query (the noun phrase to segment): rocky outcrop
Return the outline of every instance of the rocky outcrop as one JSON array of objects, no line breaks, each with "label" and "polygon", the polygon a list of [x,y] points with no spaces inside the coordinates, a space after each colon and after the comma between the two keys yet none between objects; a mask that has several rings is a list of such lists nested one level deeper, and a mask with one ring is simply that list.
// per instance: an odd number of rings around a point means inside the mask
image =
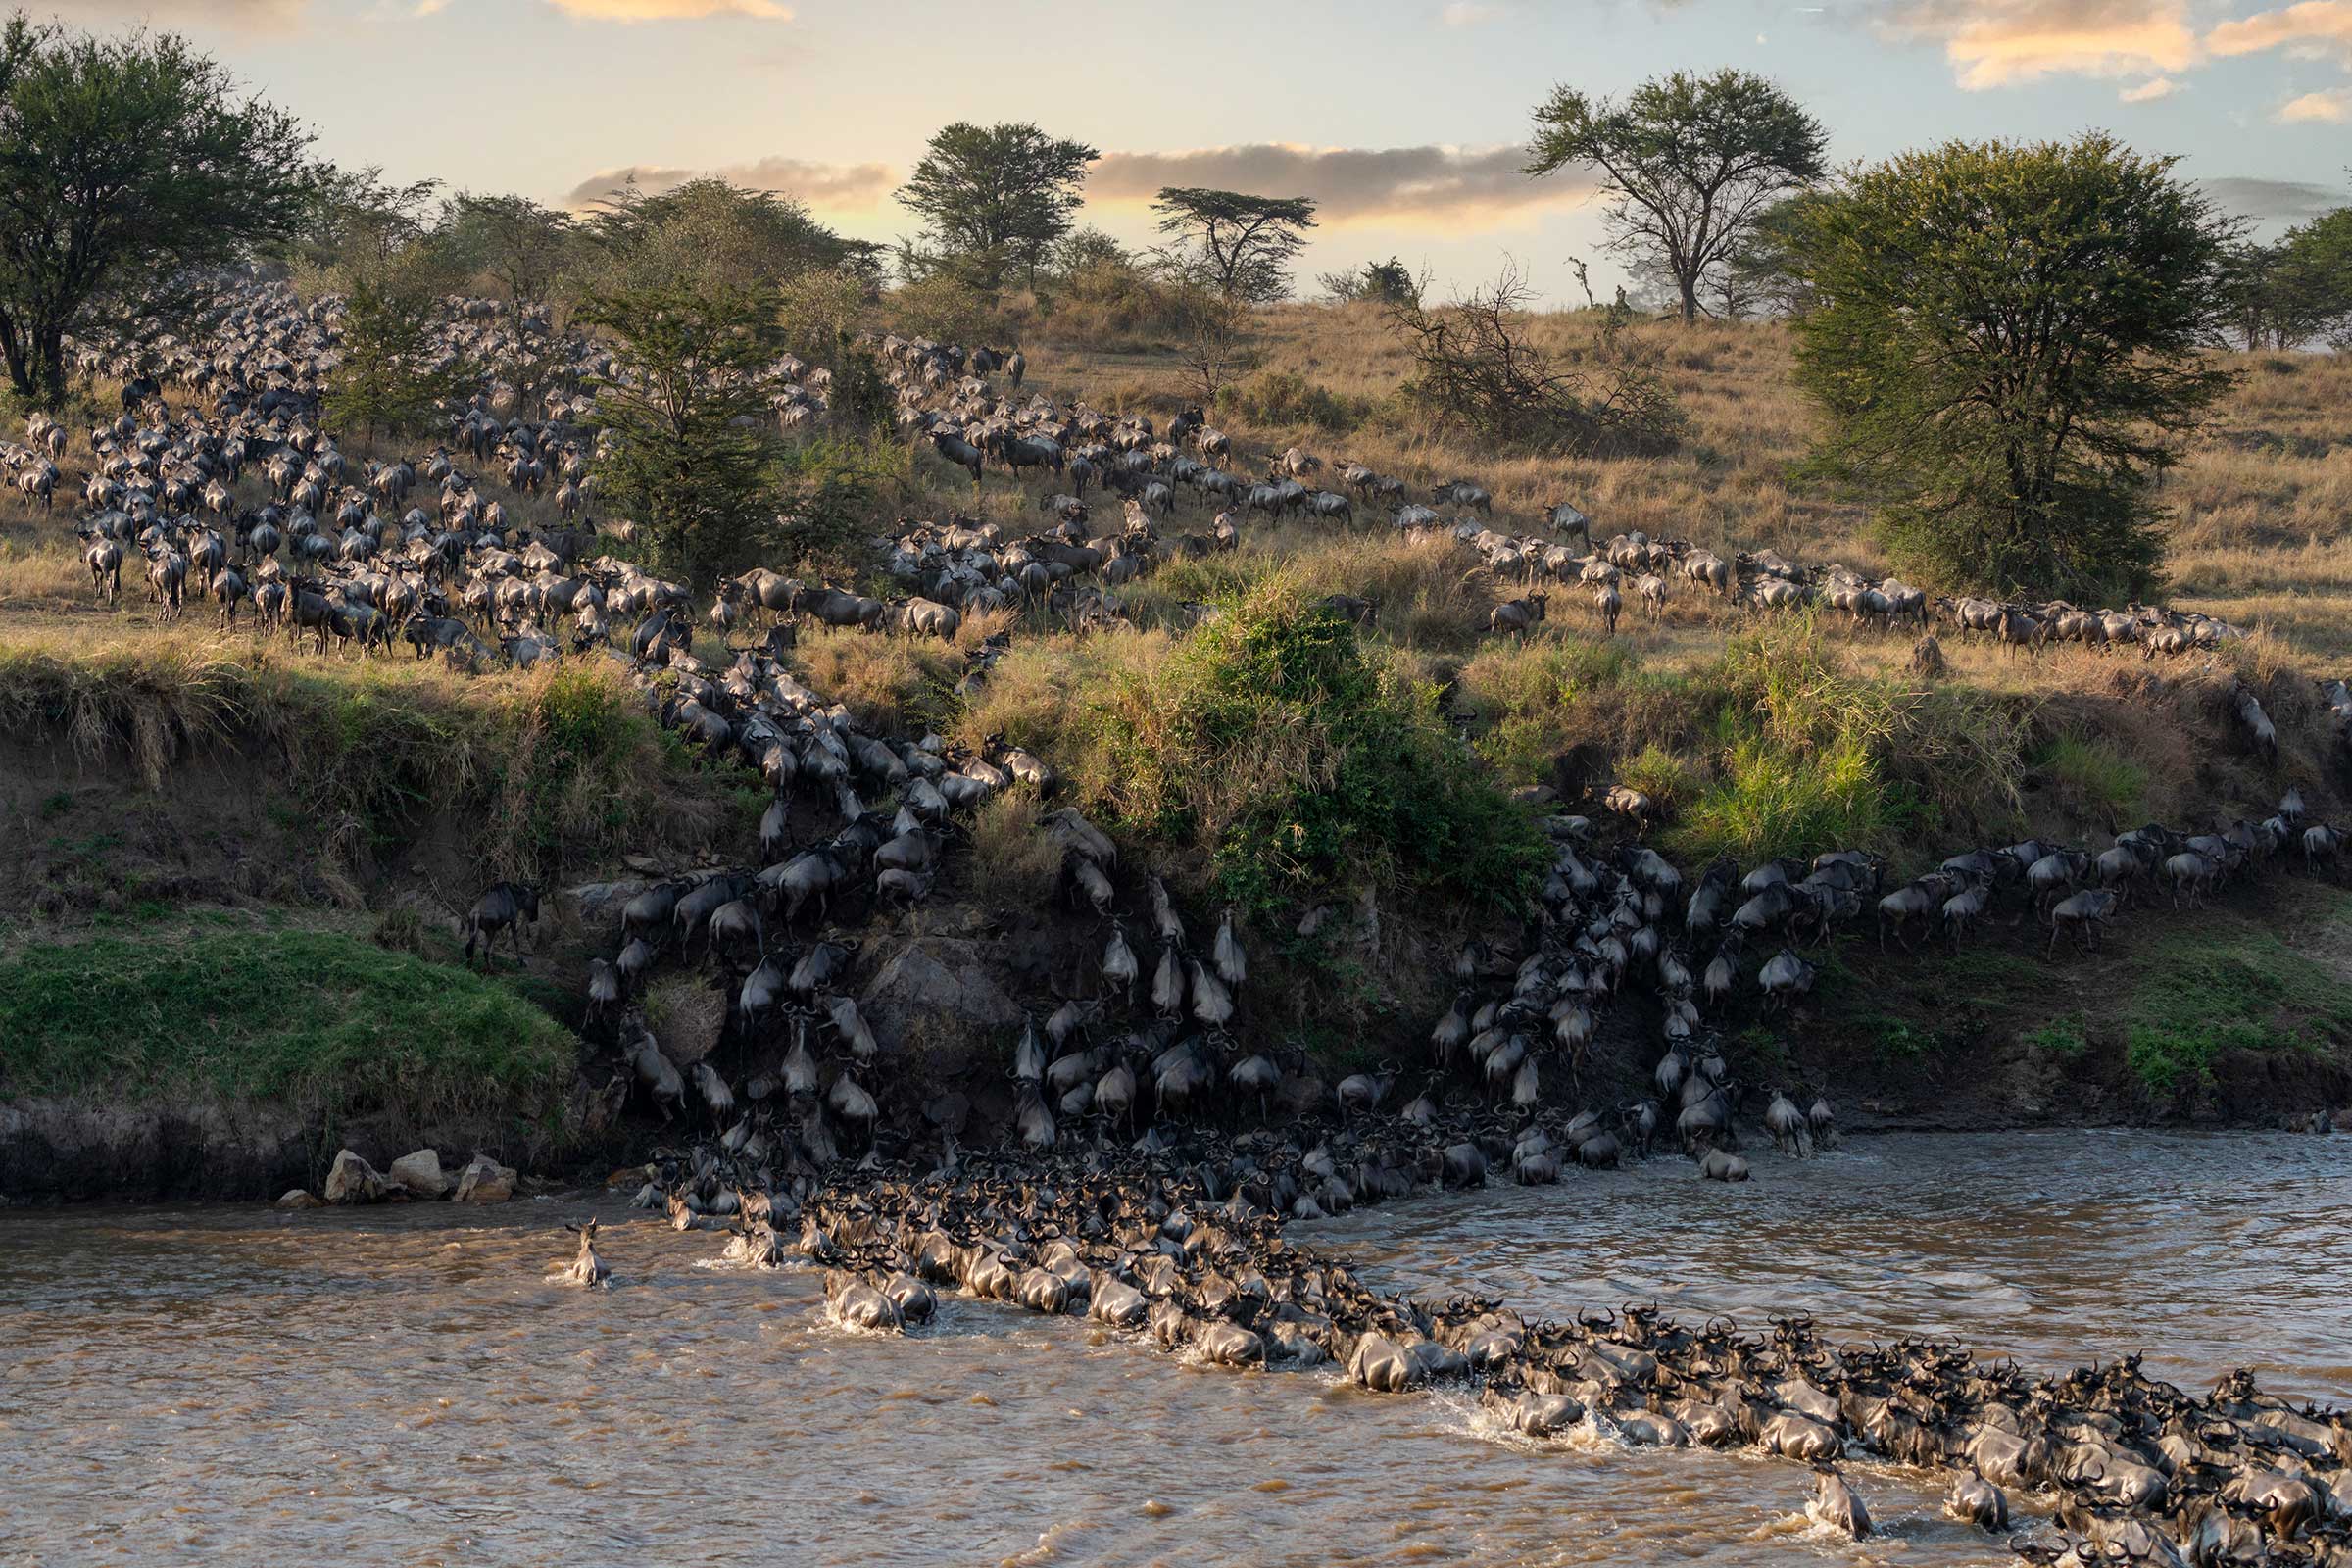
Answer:
[{"label": "rocky outcrop", "polygon": [[514,1197],[517,1176],[515,1169],[501,1165],[478,1152],[460,1174],[453,1200],[460,1202],[482,1203],[507,1201]]},{"label": "rocky outcrop", "polygon": [[429,1148],[416,1151],[394,1161],[385,1173],[389,1181],[415,1198],[429,1200],[437,1200],[448,1194],[453,1184],[442,1168],[437,1152]]},{"label": "rocky outcrop", "polygon": [[884,961],[860,999],[860,1007],[886,1045],[907,1048],[970,1042],[974,1035],[1018,1028],[1024,1017],[1022,1008],[1000,981],[1000,967],[986,945],[970,940],[936,937],[918,939]]},{"label": "rocky outcrop", "polygon": [[328,1204],[372,1203],[383,1200],[387,1192],[386,1178],[354,1151],[345,1148],[337,1153],[324,1184],[323,1197]]}]

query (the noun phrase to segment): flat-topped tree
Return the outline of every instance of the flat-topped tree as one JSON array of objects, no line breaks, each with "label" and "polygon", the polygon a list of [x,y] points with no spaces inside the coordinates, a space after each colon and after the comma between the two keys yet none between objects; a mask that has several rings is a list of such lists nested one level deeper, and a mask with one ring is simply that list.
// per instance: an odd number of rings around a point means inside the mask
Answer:
[{"label": "flat-topped tree", "polygon": [[1152,210],[1162,215],[1157,228],[1182,247],[1187,262],[1227,300],[1255,304],[1279,300],[1290,292],[1289,265],[1305,243],[1303,230],[1314,226],[1315,201],[1305,197],[1270,197],[1204,188],[1167,187],[1158,191]]}]

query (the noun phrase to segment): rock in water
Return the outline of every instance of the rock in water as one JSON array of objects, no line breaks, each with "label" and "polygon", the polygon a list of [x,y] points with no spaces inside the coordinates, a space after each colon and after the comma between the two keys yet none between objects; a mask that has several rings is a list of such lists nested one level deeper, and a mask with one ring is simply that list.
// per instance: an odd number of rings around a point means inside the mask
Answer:
[{"label": "rock in water", "polygon": [[452,1184],[442,1167],[436,1151],[428,1148],[415,1152],[393,1162],[386,1173],[390,1181],[419,1199],[436,1200],[446,1196]]},{"label": "rock in water", "polygon": [[454,1196],[455,1201],[482,1203],[507,1201],[513,1198],[517,1177],[516,1172],[477,1152],[461,1173]]},{"label": "rock in water", "polygon": [[331,1204],[369,1203],[381,1201],[385,1195],[385,1178],[355,1152],[345,1149],[336,1155],[323,1189],[324,1200]]},{"label": "rock in water", "polygon": [[305,1189],[291,1189],[276,1200],[274,1206],[283,1209],[304,1209],[322,1206],[321,1200]]}]

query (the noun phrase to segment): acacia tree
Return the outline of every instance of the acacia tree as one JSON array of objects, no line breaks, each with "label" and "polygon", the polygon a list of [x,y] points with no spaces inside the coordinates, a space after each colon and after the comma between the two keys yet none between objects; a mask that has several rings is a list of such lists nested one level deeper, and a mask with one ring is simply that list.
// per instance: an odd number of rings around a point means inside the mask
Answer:
[{"label": "acacia tree", "polygon": [[0,30],[0,353],[18,396],[53,404],[64,394],[64,338],[108,310],[175,284],[196,270],[242,259],[292,239],[310,208],[321,172],[308,155],[311,136],[289,116],[242,92],[222,69],[176,35],[136,30],[108,39],[32,24],[20,11]]},{"label": "acacia tree", "polygon": [[1081,142],[1053,138],[1033,123],[1002,123],[986,127],[959,121],[935,132],[909,179],[896,192],[897,201],[922,217],[935,249],[949,259],[976,261],[988,286],[999,286],[1007,268],[1021,267],[1032,285],[1051,250],[1071,228],[1088,164],[1100,157],[1098,150]]},{"label": "acacia tree", "polygon": [[1683,320],[1697,319],[1702,285],[1729,261],[1762,214],[1783,196],[1824,175],[1827,132],[1794,99],[1761,76],[1729,68],[1705,76],[1680,72],[1642,83],[1622,105],[1562,85],[1536,112],[1527,173],[1543,176],[1572,166],[1595,169],[1609,200],[1606,212],[1613,249],[1661,264],[1676,284]]},{"label": "acacia tree", "polygon": [[2097,132],[2071,143],[1955,143],[1906,154],[1849,177],[1837,200],[1811,205],[1794,254],[1814,306],[1796,320],[1798,381],[1826,415],[1830,431],[1816,462],[1884,502],[1881,526],[1898,562],[1934,582],[2002,593],[2143,591],[2156,577],[2163,546],[2153,481],[2178,460],[2180,441],[2234,378],[2206,358],[2228,305],[2218,283],[2235,225],[2173,172],[2175,159],[2142,157]]},{"label": "acacia tree", "polygon": [[1304,197],[1269,197],[1204,188],[1167,187],[1159,190],[1152,210],[1162,215],[1157,228],[1193,255],[1210,282],[1229,300],[1252,304],[1272,302],[1287,295],[1291,283],[1286,269],[1305,244],[1303,230],[1314,226],[1315,201]]}]

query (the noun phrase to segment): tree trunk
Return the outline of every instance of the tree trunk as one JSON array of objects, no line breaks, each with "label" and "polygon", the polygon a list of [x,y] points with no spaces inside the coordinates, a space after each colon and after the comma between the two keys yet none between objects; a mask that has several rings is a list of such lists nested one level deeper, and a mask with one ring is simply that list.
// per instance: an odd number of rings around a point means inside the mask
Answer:
[{"label": "tree trunk", "polygon": [[1697,276],[1693,274],[1679,274],[1677,279],[1680,292],[1680,313],[1683,323],[1687,325],[1694,324],[1698,315]]},{"label": "tree trunk", "polygon": [[63,327],[45,325],[38,330],[32,370],[43,412],[55,415],[63,410],[66,378],[62,345]]}]

